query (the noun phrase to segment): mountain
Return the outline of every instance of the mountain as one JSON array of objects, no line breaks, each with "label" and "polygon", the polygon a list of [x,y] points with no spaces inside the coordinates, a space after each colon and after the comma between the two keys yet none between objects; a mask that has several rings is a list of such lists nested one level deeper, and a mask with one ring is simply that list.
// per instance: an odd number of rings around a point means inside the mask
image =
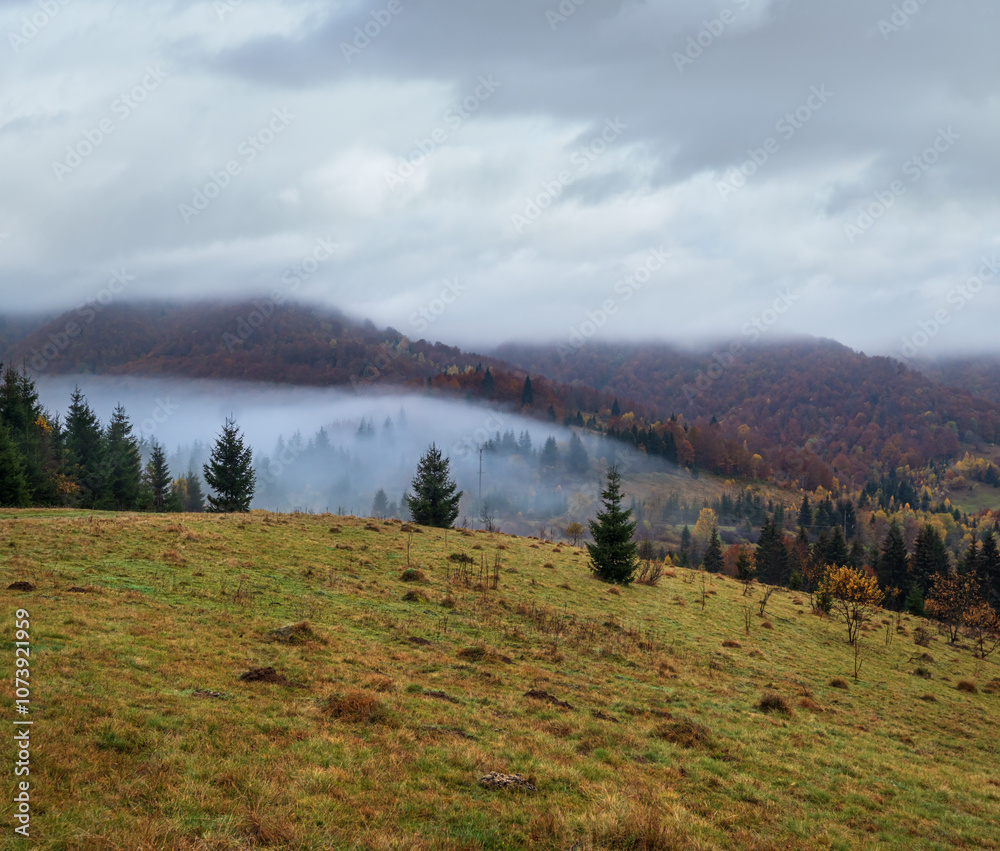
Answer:
[{"label": "mountain", "polygon": [[532,397],[524,412],[605,431],[677,462],[734,476],[769,475],[810,487],[840,483],[861,486],[873,472],[945,462],[1000,442],[1000,395],[991,377],[996,365],[938,367],[938,377],[886,357],[870,357],[833,341],[808,338],[730,347],[722,351],[686,349],[664,343],[586,343],[575,349],[553,345],[506,345],[489,355],[469,353],[443,343],[411,340],[393,328],[378,329],[370,322],[356,322],[332,310],[259,301],[236,304],[114,304],[100,310],[94,304],[44,324],[5,348],[3,360],[26,364],[30,372],[129,374],[249,380],[315,385],[364,385],[376,381],[521,407],[525,376],[531,375]]}]

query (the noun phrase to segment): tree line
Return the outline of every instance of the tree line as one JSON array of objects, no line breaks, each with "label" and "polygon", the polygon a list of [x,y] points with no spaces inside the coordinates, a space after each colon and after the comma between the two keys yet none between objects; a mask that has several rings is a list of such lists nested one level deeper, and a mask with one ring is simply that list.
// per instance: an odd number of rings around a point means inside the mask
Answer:
[{"label": "tree line", "polygon": [[[40,403],[37,388],[26,372],[0,366],[0,507],[73,507],[85,509],[123,511],[186,512],[248,510],[255,480],[251,454],[234,422],[227,421],[201,474],[190,468],[180,477],[173,478],[163,446],[138,434],[123,405],[117,405],[107,424],[102,424],[78,386],[72,393],[65,420],[46,411]],[[206,495],[202,480],[213,490]]]}]

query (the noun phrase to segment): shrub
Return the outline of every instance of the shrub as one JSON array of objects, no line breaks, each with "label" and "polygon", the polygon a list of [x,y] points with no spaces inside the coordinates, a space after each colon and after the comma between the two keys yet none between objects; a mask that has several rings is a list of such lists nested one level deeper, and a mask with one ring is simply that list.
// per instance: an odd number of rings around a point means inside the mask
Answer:
[{"label": "shrub", "polygon": [[914,643],[918,646],[925,647],[929,646],[933,635],[921,624],[916,627],[913,632],[913,637]]},{"label": "shrub", "polygon": [[362,690],[352,690],[344,694],[337,694],[327,698],[322,711],[326,716],[349,723],[384,723],[388,721],[388,712],[382,703],[372,695]]},{"label": "shrub", "polygon": [[420,570],[413,568],[407,568],[400,576],[400,580],[404,582],[422,582],[426,580],[426,575]]},{"label": "shrub", "polygon": [[785,697],[772,692],[770,693],[765,693],[757,705],[757,708],[766,713],[776,712],[791,717],[793,713],[792,707]]},{"label": "shrub", "polygon": [[932,675],[930,671],[926,668],[922,666],[919,666],[913,671],[913,675],[922,678],[927,679],[931,679]]},{"label": "shrub", "polygon": [[724,640],[722,643],[722,647],[727,648],[741,648],[741,643],[737,640]]},{"label": "shrub", "polygon": [[979,693],[976,685],[973,681],[967,680],[960,680],[956,686],[957,690],[967,693],[974,694]]},{"label": "shrub", "polygon": [[830,680],[829,685],[834,688],[837,688],[846,690],[848,689],[848,685],[847,681],[842,678],[835,678]]}]

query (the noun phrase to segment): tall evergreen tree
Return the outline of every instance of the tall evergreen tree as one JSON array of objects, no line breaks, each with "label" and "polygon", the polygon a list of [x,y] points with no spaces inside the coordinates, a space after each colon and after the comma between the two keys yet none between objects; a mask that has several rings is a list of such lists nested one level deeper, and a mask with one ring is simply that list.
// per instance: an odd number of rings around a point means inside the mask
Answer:
[{"label": "tall evergreen tree", "polygon": [[926,523],[922,528],[917,537],[911,562],[911,570],[914,582],[919,585],[921,592],[926,596],[935,575],[948,573],[950,569],[950,563],[946,547],[940,535],[932,525]]},{"label": "tall evergreen tree", "polygon": [[724,559],[717,527],[713,526],[709,543],[703,558],[703,566],[706,571],[712,573],[722,573],[724,565]]},{"label": "tall evergreen tree", "polygon": [[589,521],[589,528],[595,543],[586,545],[590,556],[590,569],[599,578],[607,582],[628,585],[633,581],[638,565],[637,553],[638,547],[633,537],[637,524],[631,517],[631,509],[622,509],[621,477],[615,464],[608,471],[605,487],[601,494],[604,508],[593,521]]},{"label": "tall evergreen tree", "polygon": [[0,507],[27,507],[30,503],[30,493],[24,471],[23,459],[19,451],[16,443],[11,436],[6,425],[0,422]]},{"label": "tall evergreen tree", "polygon": [[983,537],[979,560],[979,574],[983,580],[983,592],[987,600],[996,610],[1000,612],[1000,552],[993,534],[988,530],[983,532]]},{"label": "tall evergreen tree", "polygon": [[581,475],[587,473],[590,469],[590,459],[586,449],[582,441],[577,433],[573,432],[570,439],[568,452],[567,463],[569,471],[575,474]]},{"label": "tall evergreen tree", "polygon": [[875,568],[877,577],[881,587],[885,590],[897,587],[905,598],[912,583],[912,578],[909,573],[909,561],[902,533],[898,524],[894,521],[890,525],[879,554]]},{"label": "tall evergreen tree", "polygon": [[215,493],[208,496],[209,512],[248,512],[255,490],[256,480],[253,464],[252,449],[245,445],[243,436],[234,420],[228,417],[215,443],[208,463],[204,465],[203,471],[205,480]]},{"label": "tall evergreen tree", "polygon": [[813,521],[813,513],[807,495],[804,495],[797,518],[797,525],[807,530],[811,528]]},{"label": "tall evergreen tree", "polygon": [[152,510],[158,512],[166,511],[166,503],[171,483],[170,473],[167,463],[164,448],[154,440],[152,444],[150,458],[146,465],[143,477],[143,483],[148,494],[148,499]]},{"label": "tall evergreen tree", "polygon": [[530,378],[530,376],[526,376],[521,395],[521,406],[531,406],[534,401],[534,396]]},{"label": "tall evergreen tree", "polygon": [[371,510],[372,516],[379,519],[383,519],[387,516],[389,505],[388,497],[384,489],[379,488],[374,496]]},{"label": "tall evergreen tree", "polygon": [[404,497],[414,522],[424,525],[442,528],[450,528],[458,516],[462,492],[456,490],[456,483],[450,478],[449,459],[442,456],[441,452],[433,443],[419,463],[416,474],[411,485],[414,494]]},{"label": "tall evergreen tree", "polygon": [[76,387],[71,397],[71,403],[67,413],[65,443],[68,475],[76,490],[78,504],[84,508],[93,508],[97,506],[107,485],[104,459],[105,453],[104,435],[98,419],[90,407],[80,389]]},{"label": "tall evergreen tree", "polygon": [[543,470],[550,469],[555,469],[558,463],[558,449],[555,437],[549,436],[546,440],[539,455],[539,465]]},{"label": "tall evergreen tree", "polygon": [[787,582],[788,576],[787,554],[782,534],[772,518],[767,518],[762,526],[755,553],[756,574],[759,581],[766,584],[779,585]]},{"label": "tall evergreen tree", "polygon": [[123,406],[119,404],[115,409],[106,432],[106,451],[105,468],[107,472],[107,483],[106,496],[109,506],[115,510],[134,510],[137,505],[142,473],[142,466],[138,440],[134,435],[132,425]]},{"label": "tall evergreen tree", "polygon": [[205,509],[205,499],[200,478],[194,469],[189,469],[184,478],[186,486],[186,495],[184,500],[183,511],[191,513],[202,513]]},{"label": "tall evergreen tree", "polygon": [[492,374],[490,367],[487,367],[480,385],[482,395],[488,398],[492,398],[495,393],[495,380]]},{"label": "tall evergreen tree", "polygon": [[611,414],[613,417],[617,417],[621,415],[621,411],[618,399],[614,398],[611,410]]}]

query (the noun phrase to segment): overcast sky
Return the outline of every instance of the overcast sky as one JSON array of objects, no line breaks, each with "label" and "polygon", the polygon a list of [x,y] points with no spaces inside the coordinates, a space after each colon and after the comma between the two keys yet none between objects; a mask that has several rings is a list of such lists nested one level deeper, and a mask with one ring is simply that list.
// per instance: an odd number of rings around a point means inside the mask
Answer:
[{"label": "overcast sky", "polygon": [[270,293],[322,302],[415,336],[481,348],[512,339],[648,338],[742,340],[797,332],[832,337],[866,351],[935,355],[969,346],[996,348],[1000,248],[1000,51],[996,0],[463,0],[108,2],[101,0],[4,1],[0,11],[0,275],[5,310],[72,308],[92,298],[248,296]]}]

